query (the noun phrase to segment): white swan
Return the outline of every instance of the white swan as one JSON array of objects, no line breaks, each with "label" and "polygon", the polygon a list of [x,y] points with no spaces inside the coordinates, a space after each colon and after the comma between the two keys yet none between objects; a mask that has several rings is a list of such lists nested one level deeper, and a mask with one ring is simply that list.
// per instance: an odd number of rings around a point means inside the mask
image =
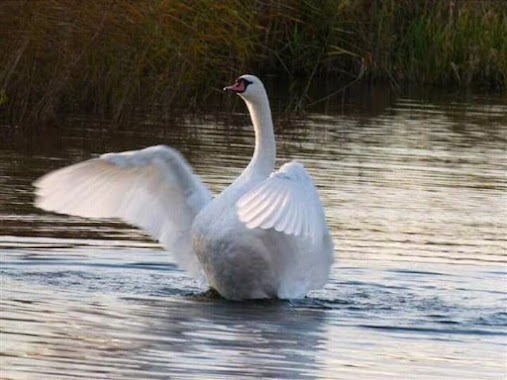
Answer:
[{"label": "white swan", "polygon": [[224,88],[241,96],[248,107],[255,131],[255,150],[252,160],[240,176],[215,199],[179,153],[168,146],[154,146],[142,150],[108,154],[49,173],[36,181],[36,206],[49,211],[91,218],[120,218],[147,231],[173,253],[179,265],[199,280],[206,282],[224,297],[235,300],[265,298],[302,298],[311,290],[319,288],[326,284],[333,259],[333,245],[318,194],[308,174],[300,163],[293,161],[285,164],[277,171],[273,173],[276,153],[271,114],[267,94],[261,81],[253,75],[243,75],[231,86]]}]

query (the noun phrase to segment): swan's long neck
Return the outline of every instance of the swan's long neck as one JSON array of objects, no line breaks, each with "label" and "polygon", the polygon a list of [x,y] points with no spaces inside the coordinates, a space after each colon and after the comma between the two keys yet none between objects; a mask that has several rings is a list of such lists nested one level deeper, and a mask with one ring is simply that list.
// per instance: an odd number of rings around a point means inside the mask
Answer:
[{"label": "swan's long neck", "polygon": [[253,156],[245,172],[249,172],[249,174],[257,176],[268,176],[274,169],[276,154],[276,147],[271,113],[269,101],[266,95],[254,101],[246,101],[254,128],[255,132],[255,148]]}]

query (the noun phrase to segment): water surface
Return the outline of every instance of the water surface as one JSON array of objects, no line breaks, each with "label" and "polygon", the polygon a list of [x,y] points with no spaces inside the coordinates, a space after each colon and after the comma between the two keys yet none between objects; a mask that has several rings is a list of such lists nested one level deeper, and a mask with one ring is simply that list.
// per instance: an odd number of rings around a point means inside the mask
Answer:
[{"label": "water surface", "polygon": [[240,103],[235,114],[210,114],[154,124],[146,114],[132,126],[112,129],[89,117],[75,116],[58,128],[27,134],[12,126],[0,126],[0,200],[1,316],[0,361],[2,379],[141,379],[191,378],[362,379],[505,379],[507,350],[506,234],[507,224],[506,171],[507,107],[503,98],[492,96],[470,96],[465,98],[447,94],[390,97],[380,90],[292,121],[277,114],[277,144],[280,164],[289,159],[300,159],[311,173],[319,189],[336,246],[336,260],[328,286],[301,300],[234,303],[204,295],[160,246],[135,229],[115,221],[94,221],[47,213],[34,208],[32,181],[46,172],[108,151],[118,151],[165,143],[181,150],[198,173],[216,194],[231,182],[249,162],[254,135]]}]

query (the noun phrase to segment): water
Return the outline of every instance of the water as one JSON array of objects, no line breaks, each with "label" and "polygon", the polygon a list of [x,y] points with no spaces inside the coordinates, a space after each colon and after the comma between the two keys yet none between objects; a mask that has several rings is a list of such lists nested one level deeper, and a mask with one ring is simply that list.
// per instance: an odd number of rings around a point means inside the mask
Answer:
[{"label": "water", "polygon": [[169,254],[136,229],[117,222],[92,221],[46,213],[34,208],[32,181],[43,173],[106,151],[118,151],[165,143],[180,149],[216,194],[242,171],[252,152],[253,134],[244,113],[208,114],[198,118],[181,118],[162,125],[150,122],[149,116],[140,117],[135,127],[112,129],[87,117],[74,117],[61,128],[28,135],[11,126],[0,127],[0,205],[1,301],[0,377],[8,379],[164,379],[168,378],[387,379],[505,379],[507,354],[506,232],[507,228],[506,168],[507,110],[505,99],[493,96],[471,96],[464,98],[447,94],[389,97],[382,92],[366,94],[297,120],[278,119],[277,140],[280,164],[290,158],[301,159],[313,176],[321,194],[336,247],[336,260],[328,286],[302,300],[235,303],[203,295],[192,281],[176,268]]}]

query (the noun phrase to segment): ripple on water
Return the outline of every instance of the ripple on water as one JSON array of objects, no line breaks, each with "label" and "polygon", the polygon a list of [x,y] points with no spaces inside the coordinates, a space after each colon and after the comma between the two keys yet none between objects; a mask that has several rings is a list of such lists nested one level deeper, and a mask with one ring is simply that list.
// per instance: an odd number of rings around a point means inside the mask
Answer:
[{"label": "ripple on water", "polygon": [[507,314],[505,310],[506,205],[505,152],[507,107],[497,98],[475,98],[469,102],[446,98],[437,100],[403,98],[373,109],[345,108],[331,115],[311,114],[278,130],[279,164],[292,157],[302,160],[314,178],[322,198],[336,246],[337,261],[327,286],[301,300],[240,303],[226,301],[200,289],[177,268],[168,254],[138,230],[113,221],[90,221],[34,210],[31,182],[46,171],[107,151],[118,151],[166,142],[181,150],[215,193],[233,179],[248,162],[253,138],[246,115],[235,115],[234,129],[222,122],[186,121],[168,128],[140,119],[138,124],[126,129],[108,129],[88,118],[72,117],[60,133],[41,139],[0,141],[0,186],[1,324],[0,367],[5,378],[163,379],[170,378],[384,379],[410,376],[415,379],[500,379],[505,375]]}]

